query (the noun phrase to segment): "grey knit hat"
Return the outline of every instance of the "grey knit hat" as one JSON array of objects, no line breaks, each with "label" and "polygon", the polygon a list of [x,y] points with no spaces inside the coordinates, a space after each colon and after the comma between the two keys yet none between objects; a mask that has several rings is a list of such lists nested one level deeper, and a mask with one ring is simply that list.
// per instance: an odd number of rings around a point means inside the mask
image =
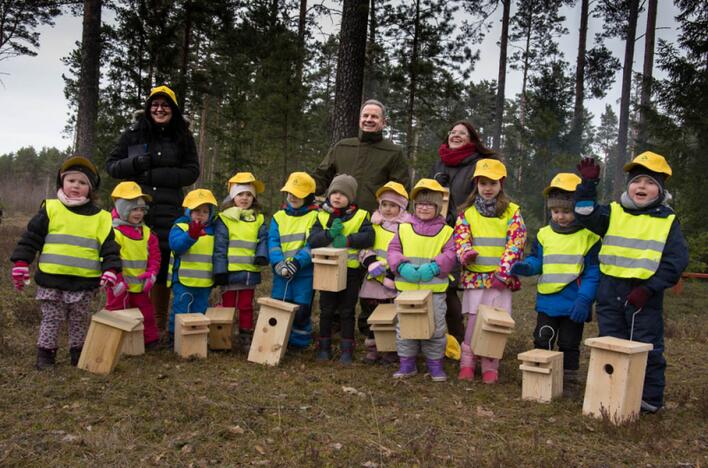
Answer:
[{"label": "grey knit hat", "polygon": [[355,203],[356,195],[358,188],[358,183],[354,177],[346,174],[340,174],[335,176],[329,186],[326,193],[326,197],[329,198],[330,194],[334,192],[340,192],[346,196],[350,204]]},{"label": "grey knit hat", "polygon": [[557,208],[563,208],[572,210],[574,206],[574,193],[558,189],[554,189],[549,192],[547,200],[547,205],[548,209]]},{"label": "grey knit hat", "polygon": [[436,205],[436,216],[438,216],[441,212],[443,204],[443,194],[440,192],[425,189],[420,191],[415,195],[414,203],[428,203]]}]

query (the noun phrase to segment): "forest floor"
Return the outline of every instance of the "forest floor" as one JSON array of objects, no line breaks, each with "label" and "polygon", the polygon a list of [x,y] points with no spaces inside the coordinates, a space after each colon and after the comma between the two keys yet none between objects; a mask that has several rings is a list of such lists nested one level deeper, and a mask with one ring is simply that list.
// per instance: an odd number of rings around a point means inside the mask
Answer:
[{"label": "forest floor", "polygon": [[[708,283],[688,282],[681,295],[668,293],[665,300],[667,373],[666,408],[659,413],[640,417],[637,421],[619,427],[582,415],[582,389],[573,397],[546,404],[522,401],[518,353],[532,348],[534,286],[528,281],[514,299],[514,317],[518,325],[508,344],[498,386],[456,381],[457,365],[450,360],[445,366],[450,378],[446,383],[434,383],[422,373],[405,381],[393,381],[391,367],[361,364],[363,345],[357,351],[357,363],[348,367],[315,361],[312,350],[298,354],[288,353],[279,367],[270,368],[247,362],[245,354],[213,352],[204,360],[185,360],[165,349],[142,356],[122,358],[112,375],[98,376],[70,367],[64,336],[54,372],[34,371],[35,343],[41,314],[33,297],[34,285],[21,294],[14,291],[9,280],[9,261],[0,274],[0,466],[153,465],[190,466],[220,465],[455,466],[607,466],[624,465],[665,466],[706,466],[708,462],[708,339],[708,323],[704,309],[708,303]],[[27,220],[7,218],[0,225],[0,258],[7,259]],[[580,373],[585,376],[589,352],[583,348]],[[587,325],[585,337],[597,336],[596,324]],[[264,284],[258,295],[268,292]]]}]

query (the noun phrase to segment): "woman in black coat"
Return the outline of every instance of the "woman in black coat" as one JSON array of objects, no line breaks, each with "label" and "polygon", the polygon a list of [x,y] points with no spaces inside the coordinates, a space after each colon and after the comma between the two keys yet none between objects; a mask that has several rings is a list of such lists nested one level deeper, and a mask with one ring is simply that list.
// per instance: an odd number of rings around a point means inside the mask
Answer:
[{"label": "woman in black coat", "polygon": [[195,143],[188,126],[178,106],[175,94],[169,87],[163,85],[152,89],[146,101],[143,114],[121,136],[107,160],[106,167],[108,173],[116,179],[136,181],[141,187],[144,194],[152,196],[145,222],[158,236],[161,254],[161,268],[151,294],[160,330],[165,328],[169,300],[169,290],[165,285],[170,252],[168,236],[174,220],[182,214],[183,187],[193,184],[199,176],[200,169]]}]

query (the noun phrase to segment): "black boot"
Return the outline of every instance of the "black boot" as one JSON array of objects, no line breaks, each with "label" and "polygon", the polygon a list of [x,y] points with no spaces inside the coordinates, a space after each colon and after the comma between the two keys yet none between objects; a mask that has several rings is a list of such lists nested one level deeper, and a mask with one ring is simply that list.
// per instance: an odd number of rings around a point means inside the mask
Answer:
[{"label": "black boot", "polygon": [[240,329],[238,337],[239,347],[241,351],[245,354],[249,354],[252,342],[253,336],[253,330],[246,330]]},{"label": "black boot", "polygon": [[353,363],[354,341],[351,339],[346,339],[342,338],[340,342],[340,347],[341,355],[339,361],[342,364],[349,365]]},{"label": "black boot", "polygon": [[55,365],[56,349],[49,349],[38,347],[37,358],[35,366],[38,370],[44,370],[51,369]]},{"label": "black boot", "polygon": [[320,337],[318,340],[318,348],[317,352],[316,359],[320,361],[327,361],[332,359],[331,338],[327,337]]},{"label": "black boot", "polygon": [[70,355],[70,362],[72,366],[76,367],[78,364],[82,350],[82,347],[73,347],[69,349]]}]

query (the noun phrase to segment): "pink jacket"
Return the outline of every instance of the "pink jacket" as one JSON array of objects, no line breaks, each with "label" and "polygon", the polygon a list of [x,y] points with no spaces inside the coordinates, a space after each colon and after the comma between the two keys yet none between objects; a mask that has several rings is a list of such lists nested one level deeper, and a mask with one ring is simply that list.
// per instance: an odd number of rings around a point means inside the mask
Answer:
[{"label": "pink jacket", "polygon": [[[159,271],[161,263],[161,256],[158,239],[154,231],[151,231],[148,241],[148,258],[146,272],[157,275]],[[128,224],[121,224],[116,226],[114,221],[114,229],[118,230],[123,234],[133,240],[141,240],[143,237],[143,226],[135,226]],[[114,220],[119,219],[118,215],[115,209],[111,211]]]},{"label": "pink jacket", "polygon": [[[441,253],[432,258],[436,263],[440,269],[439,277],[444,278],[457,266],[453,236],[452,235],[443,248]],[[414,232],[421,235],[430,236],[434,236],[446,225],[444,217],[439,216],[428,221],[424,221],[414,216],[411,216],[411,222]],[[389,245],[387,253],[391,271],[397,271],[399,265],[407,260],[403,255],[400,240],[397,233]]]}]

